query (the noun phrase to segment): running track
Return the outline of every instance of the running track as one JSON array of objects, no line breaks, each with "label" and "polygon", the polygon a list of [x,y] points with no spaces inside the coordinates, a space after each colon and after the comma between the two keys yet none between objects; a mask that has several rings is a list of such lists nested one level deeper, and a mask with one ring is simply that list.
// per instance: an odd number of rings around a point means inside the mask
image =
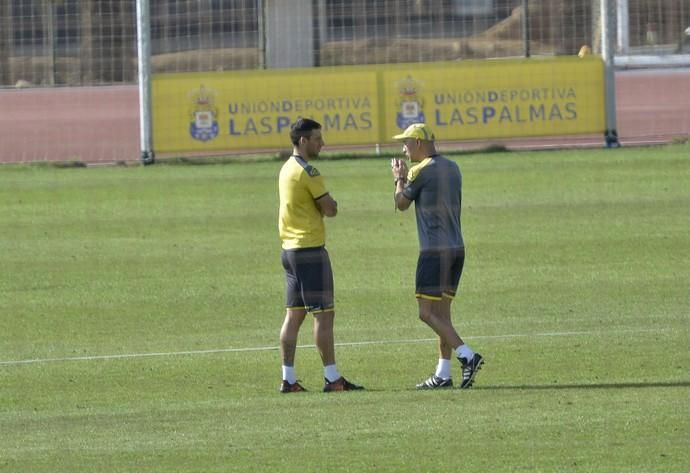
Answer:
[{"label": "running track", "polygon": [[[96,164],[123,161],[136,161],[139,157],[139,111],[136,85],[104,87],[45,88],[27,89],[0,89],[0,162],[61,161],[79,161]],[[620,71],[616,73],[618,121],[618,131],[622,145],[671,142],[674,138],[690,136],[690,69],[669,70]],[[603,146],[603,138],[595,136],[586,136],[502,141],[510,148],[534,148],[572,146]],[[469,147],[483,146],[489,143],[474,142],[463,145]]]}]

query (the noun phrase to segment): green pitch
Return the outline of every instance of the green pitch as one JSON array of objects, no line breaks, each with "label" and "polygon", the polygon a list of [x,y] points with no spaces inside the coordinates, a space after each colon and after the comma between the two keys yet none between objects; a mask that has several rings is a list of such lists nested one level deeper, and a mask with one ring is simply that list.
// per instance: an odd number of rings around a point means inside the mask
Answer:
[{"label": "green pitch", "polygon": [[[432,373],[437,356],[431,332],[417,318],[412,288],[417,246],[413,211],[394,213],[388,159],[324,160],[316,164],[340,206],[340,214],[326,223],[336,282],[336,331],[338,364],[343,374],[368,388],[364,393],[322,394],[322,371],[314,348],[302,347],[297,354],[297,373],[311,393],[279,395],[280,365],[277,342],[282,316],[282,280],[277,232],[277,175],[281,162],[268,160],[225,165],[63,169],[31,166],[0,167],[0,472],[196,472],[263,471],[672,472],[687,472],[690,439],[690,152],[686,145],[659,148],[457,155],[464,176],[463,227],[469,254],[453,316],[461,333],[487,360],[471,391],[416,392],[413,385]],[[312,345],[310,326],[304,326],[300,344]]]}]

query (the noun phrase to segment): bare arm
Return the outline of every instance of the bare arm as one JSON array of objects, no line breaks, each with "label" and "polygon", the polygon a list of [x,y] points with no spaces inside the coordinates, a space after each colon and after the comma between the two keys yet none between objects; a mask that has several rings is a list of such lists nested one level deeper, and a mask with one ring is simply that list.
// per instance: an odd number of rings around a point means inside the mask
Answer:
[{"label": "bare arm", "polygon": [[398,180],[396,183],[395,196],[394,196],[396,208],[402,211],[407,210],[413,202],[403,195],[404,182],[402,180]]},{"label": "bare arm", "polygon": [[325,194],[315,201],[317,206],[320,210],[321,214],[327,217],[334,217],[337,215],[338,209],[337,203],[329,194]]},{"label": "bare arm", "polygon": [[412,201],[404,196],[403,192],[404,186],[407,181],[407,167],[404,161],[400,159],[393,159],[391,162],[391,167],[395,185],[395,192],[394,197],[396,208],[402,211],[406,210],[411,206]]}]

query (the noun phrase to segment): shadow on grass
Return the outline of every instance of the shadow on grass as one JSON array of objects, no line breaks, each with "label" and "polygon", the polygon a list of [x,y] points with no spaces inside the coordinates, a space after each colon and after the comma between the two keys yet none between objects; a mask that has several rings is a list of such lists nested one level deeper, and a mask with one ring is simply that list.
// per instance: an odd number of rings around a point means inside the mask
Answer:
[{"label": "shadow on grass", "polygon": [[506,385],[484,386],[475,386],[471,388],[474,390],[548,390],[571,389],[630,389],[653,388],[667,388],[690,387],[690,381],[676,381],[674,382],[647,382],[625,383],[602,383],[580,384],[554,384],[532,385],[527,384],[523,385]]},{"label": "shadow on grass", "polygon": [[[684,381],[669,382],[611,383],[573,384],[546,384],[540,385],[534,384],[516,385],[474,386],[466,391],[499,390],[558,390],[581,389],[632,389],[655,388],[685,388],[690,387],[690,381]],[[375,393],[408,392],[417,392],[421,393],[438,392],[450,392],[465,391],[456,387],[438,390],[419,390],[412,386],[408,386],[397,388],[381,388],[367,385],[363,391],[356,391],[341,393],[324,393],[319,389],[314,389],[304,393],[299,393],[300,396],[311,394],[321,394],[327,397],[336,396],[354,396]]]}]

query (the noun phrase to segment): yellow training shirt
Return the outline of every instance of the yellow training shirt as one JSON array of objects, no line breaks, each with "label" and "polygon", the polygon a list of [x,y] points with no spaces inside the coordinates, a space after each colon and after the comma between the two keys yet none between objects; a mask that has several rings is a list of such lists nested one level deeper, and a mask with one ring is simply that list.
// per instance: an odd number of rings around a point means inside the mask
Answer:
[{"label": "yellow training shirt", "polygon": [[325,228],[322,215],[315,201],[327,194],[323,178],[315,168],[298,156],[293,155],[285,163],[281,169],[279,179],[280,208],[279,213],[279,232],[283,249],[309,248],[323,246],[325,242]]}]

